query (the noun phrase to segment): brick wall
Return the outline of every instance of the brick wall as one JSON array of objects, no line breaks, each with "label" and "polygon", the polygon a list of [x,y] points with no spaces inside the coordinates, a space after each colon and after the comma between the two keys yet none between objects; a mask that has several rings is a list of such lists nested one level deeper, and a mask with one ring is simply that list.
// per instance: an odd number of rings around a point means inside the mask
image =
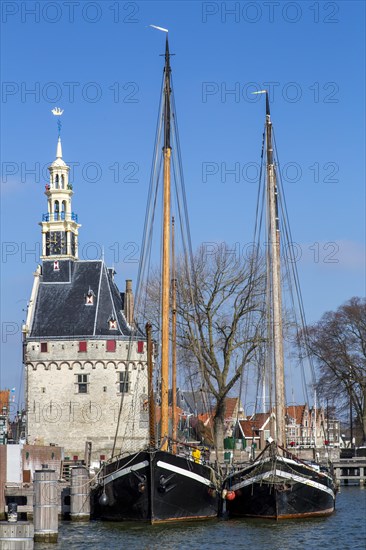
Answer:
[{"label": "brick wall", "polygon": [[63,459],[63,450],[61,447],[53,446],[24,445],[22,451],[22,458],[23,470],[30,470],[31,474],[31,481],[33,481],[34,471],[42,469],[42,464],[47,464],[50,469],[54,469],[56,471],[58,478],[60,475],[61,462]]}]

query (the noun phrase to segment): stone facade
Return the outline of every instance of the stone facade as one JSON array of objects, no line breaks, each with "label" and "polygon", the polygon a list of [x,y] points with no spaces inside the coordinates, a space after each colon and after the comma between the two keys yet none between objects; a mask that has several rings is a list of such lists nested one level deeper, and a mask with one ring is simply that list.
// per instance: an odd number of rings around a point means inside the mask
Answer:
[{"label": "stone facade", "polygon": [[[92,454],[95,459],[104,454],[109,457],[112,450],[121,401],[122,405],[118,439],[116,448],[128,451],[140,449],[146,445],[148,436],[147,387],[146,343],[143,343],[143,353],[137,353],[137,341],[129,344],[128,340],[116,341],[116,349],[114,353],[106,350],[107,340],[48,340],[38,341],[27,340],[25,353],[28,421],[27,426],[27,442],[31,444],[56,444],[64,447],[66,455],[83,457],[86,441],[92,441]],[[80,342],[86,342],[87,352],[79,352]],[[44,349],[47,344],[47,351],[41,351],[41,345]]]}]

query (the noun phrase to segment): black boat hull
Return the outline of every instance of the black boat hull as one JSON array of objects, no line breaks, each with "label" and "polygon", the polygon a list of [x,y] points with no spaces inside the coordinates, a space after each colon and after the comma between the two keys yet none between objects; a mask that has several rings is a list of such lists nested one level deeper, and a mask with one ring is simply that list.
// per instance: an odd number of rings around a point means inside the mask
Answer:
[{"label": "black boat hull", "polygon": [[226,511],[230,517],[256,517],[266,519],[283,519],[313,517],[330,515],[335,509],[335,491],[333,479],[328,475],[291,459],[286,459],[281,456],[276,456],[254,464],[227,477],[224,482],[224,489],[231,492],[227,495],[233,500],[226,500]]},{"label": "black boat hull", "polygon": [[147,522],[152,524],[173,521],[182,521],[207,519],[218,517],[218,494],[214,471],[209,466],[200,464],[181,456],[158,450],[141,452],[117,459],[105,465],[103,472],[104,482],[93,492],[94,510],[93,516],[100,519],[116,521],[136,521]]}]

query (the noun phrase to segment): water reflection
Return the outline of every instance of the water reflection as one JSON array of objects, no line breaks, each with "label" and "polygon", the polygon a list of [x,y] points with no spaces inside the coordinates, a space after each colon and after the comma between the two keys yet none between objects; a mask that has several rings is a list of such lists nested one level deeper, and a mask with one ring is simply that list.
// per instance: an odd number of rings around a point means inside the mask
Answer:
[{"label": "water reflection", "polygon": [[199,523],[150,526],[132,523],[114,523],[92,522],[85,524],[63,522],[60,527],[59,541],[56,545],[36,544],[34,550],[123,550],[127,549],[132,550],[224,550],[229,547],[235,550],[320,550],[365,550],[366,532],[366,489],[358,487],[343,488],[337,497],[336,512],[330,517],[295,521],[287,520],[279,522],[256,520],[221,520]]}]

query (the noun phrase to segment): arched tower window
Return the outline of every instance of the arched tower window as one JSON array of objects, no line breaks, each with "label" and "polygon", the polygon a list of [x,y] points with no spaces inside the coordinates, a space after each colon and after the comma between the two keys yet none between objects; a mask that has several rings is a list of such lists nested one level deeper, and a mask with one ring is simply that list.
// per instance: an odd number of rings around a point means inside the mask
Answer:
[{"label": "arched tower window", "polygon": [[59,189],[59,175],[56,175],[55,182],[55,188],[58,189]]},{"label": "arched tower window", "polygon": [[65,187],[64,175],[61,175],[61,188],[64,189]]},{"label": "arched tower window", "polygon": [[63,220],[67,219],[66,218],[66,201],[62,201],[61,218]]},{"label": "arched tower window", "polygon": [[54,206],[54,219],[55,221],[59,220],[59,201],[55,201]]}]

